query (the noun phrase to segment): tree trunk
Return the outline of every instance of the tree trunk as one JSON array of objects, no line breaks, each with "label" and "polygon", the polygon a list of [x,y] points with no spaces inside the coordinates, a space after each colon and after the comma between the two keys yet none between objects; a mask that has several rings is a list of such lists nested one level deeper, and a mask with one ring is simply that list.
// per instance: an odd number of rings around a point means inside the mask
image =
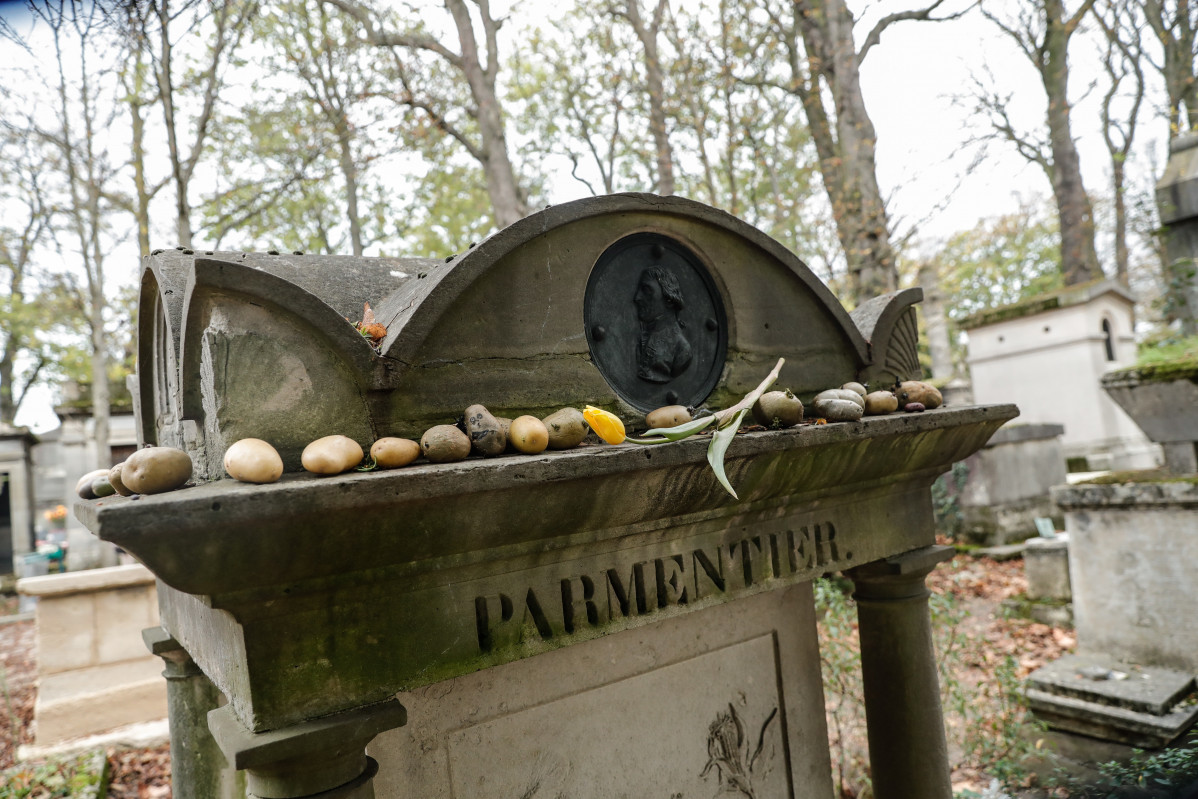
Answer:
[{"label": "tree trunk", "polygon": [[1046,29],[1040,73],[1048,100],[1047,117],[1052,157],[1052,185],[1059,216],[1061,242],[1062,274],[1067,285],[1089,282],[1102,276],[1095,249],[1092,208],[1082,181],[1079,157],[1071,131],[1070,110],[1067,91],[1068,77],[1067,47],[1074,28],[1067,25],[1061,0],[1044,0]]},{"label": "tree trunk", "polygon": [[477,117],[482,143],[482,165],[497,224],[502,227],[512,224],[527,215],[527,206],[515,176],[515,170],[509,157],[501,108],[496,91],[496,75],[498,66],[497,38],[498,24],[491,18],[486,0],[480,2],[484,33],[488,43],[488,63],[484,66],[481,61],[472,20],[464,0],[444,0],[446,7],[452,15],[458,31],[461,48],[462,69],[477,108]]},{"label": "tree trunk", "polygon": [[1112,182],[1114,197],[1115,231],[1114,229],[1115,251],[1116,279],[1126,286],[1130,283],[1129,274],[1129,250],[1127,242],[1127,217],[1125,191],[1125,168],[1123,159],[1117,158],[1112,161]]},{"label": "tree trunk", "polygon": [[918,281],[924,292],[924,299],[921,305],[932,364],[931,363],[932,377],[947,379],[953,377],[955,372],[943,293],[940,284],[937,266],[931,263],[926,262],[921,264],[918,273]]},{"label": "tree trunk", "polygon": [[128,103],[131,115],[131,134],[132,159],[134,171],[134,186],[136,197],[136,206],[134,210],[138,234],[138,247],[140,257],[144,258],[150,255],[149,210],[151,195],[147,185],[145,167],[145,120],[142,113],[141,90],[143,80],[140,51],[136,55],[134,86]]},{"label": "tree trunk", "polygon": [[358,173],[352,150],[351,133],[344,115],[337,127],[338,142],[340,153],[340,167],[346,187],[346,195],[347,205],[346,212],[350,230],[351,245],[355,256],[361,256],[363,252],[362,232],[358,204]]},{"label": "tree trunk", "polygon": [[897,289],[898,278],[886,210],[877,181],[875,156],[876,134],[861,94],[857,51],[853,36],[854,19],[843,0],[795,0],[792,7],[808,56],[809,69],[820,76],[834,103],[835,122],[829,119],[815,74],[802,98],[820,159],[821,169],[851,279],[851,289],[857,301]]},{"label": "tree trunk", "polygon": [[664,98],[665,94],[663,70],[661,66],[657,39],[667,6],[667,0],[658,0],[658,5],[653,14],[653,21],[647,24],[641,15],[640,0],[627,0],[623,13],[633,29],[644,50],[646,75],[646,90],[650,113],[649,118],[650,131],[654,141],[657,175],[655,193],[663,195],[672,195],[675,191],[675,182],[672,152],[668,135]]},{"label": "tree trunk", "polygon": [[1168,99],[1168,115],[1170,139],[1190,130],[1198,129],[1198,77],[1195,73],[1195,59],[1196,31],[1191,9],[1191,0],[1175,0],[1171,15],[1167,0],[1140,0],[1148,23],[1163,49],[1163,60],[1160,66]]},{"label": "tree trunk", "polygon": [[[15,368],[15,354],[20,344],[15,331],[6,331],[4,347],[0,357],[0,426],[13,426],[17,409],[13,387]],[[20,286],[20,276],[16,273],[14,264],[14,272],[9,289],[10,304],[14,308],[19,308],[23,303],[23,297]]]}]

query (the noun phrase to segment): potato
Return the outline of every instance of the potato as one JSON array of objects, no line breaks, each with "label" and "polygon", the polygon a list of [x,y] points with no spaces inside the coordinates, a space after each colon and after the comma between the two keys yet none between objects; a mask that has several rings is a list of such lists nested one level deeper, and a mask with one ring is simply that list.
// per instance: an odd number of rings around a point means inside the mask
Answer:
[{"label": "potato", "polygon": [[437,425],[426,431],[421,439],[420,446],[425,456],[429,461],[437,463],[462,461],[470,454],[471,444],[469,437],[454,425]]},{"label": "potato", "polygon": [[573,407],[565,407],[543,418],[542,421],[548,431],[548,448],[557,450],[573,448],[582,442],[589,430],[581,411]]},{"label": "potato", "polygon": [[845,400],[856,403],[864,410],[864,395],[853,390],[849,389],[831,389],[818,393],[812,403],[817,403],[822,400],[837,399]]},{"label": "potato", "polygon": [[481,404],[476,404],[468,407],[465,412],[465,419],[466,431],[474,451],[484,456],[492,456],[501,454],[506,447],[507,443],[506,435],[503,431],[502,427],[492,414]]},{"label": "potato", "polygon": [[507,445],[506,449],[511,450],[515,449],[511,446],[510,437],[510,430],[512,419],[507,417],[495,417],[503,432]]},{"label": "potato", "polygon": [[545,450],[549,442],[549,433],[545,424],[538,418],[528,415],[524,415],[513,420],[511,427],[511,441],[514,448],[525,454],[536,454]]},{"label": "potato", "polygon": [[867,393],[865,386],[857,382],[849,382],[839,387],[843,390],[850,390],[864,397]]},{"label": "potato", "polygon": [[792,427],[802,421],[804,410],[802,402],[790,391],[775,390],[764,393],[753,405],[752,412],[754,419],[758,424],[770,427]]},{"label": "potato", "polygon": [[307,445],[301,455],[301,462],[304,469],[315,474],[332,475],[343,473],[359,465],[364,458],[362,447],[355,441],[343,435],[331,435],[315,440]]},{"label": "potato", "polygon": [[421,453],[421,448],[418,442],[408,439],[392,437],[384,437],[375,441],[370,450],[370,456],[375,462],[378,468],[385,469],[397,468],[405,466],[417,459]]},{"label": "potato", "polygon": [[876,391],[870,393],[865,396],[865,413],[868,415],[882,415],[891,413],[897,410],[898,406],[898,399],[891,391]]},{"label": "potato", "polygon": [[122,496],[130,496],[134,493],[125,486],[121,478],[121,472],[124,462],[123,462],[112,467],[107,473],[108,483],[112,486],[116,493]]},{"label": "potato", "polygon": [[864,412],[864,405],[842,398],[827,398],[821,399],[817,398],[813,403],[816,416],[825,419],[830,422],[853,421],[860,420]]},{"label": "potato", "polygon": [[267,442],[256,438],[245,438],[234,443],[226,450],[223,460],[224,470],[237,481],[257,484],[274,483],[281,477],[284,468],[282,459],[273,446]]},{"label": "potato", "polygon": [[101,498],[114,495],[116,493],[114,488],[109,481],[106,475],[96,478],[93,482],[91,488],[92,492],[97,498]]},{"label": "potato", "polygon": [[647,414],[646,421],[649,429],[666,429],[686,423],[692,420],[691,414],[685,406],[677,405],[671,405],[656,409]]},{"label": "potato", "polygon": [[76,484],[75,491],[78,496],[84,499],[94,499],[95,495],[91,488],[94,481],[98,478],[107,474],[108,470],[101,469],[91,471],[80,477]]},{"label": "potato", "polygon": [[933,409],[939,407],[943,404],[943,398],[940,391],[932,385],[922,381],[903,381],[896,393],[899,403],[904,406],[909,403],[918,403],[924,405],[926,409]]},{"label": "potato", "polygon": [[190,456],[184,451],[168,447],[147,447],[134,452],[124,463],[121,470],[121,478],[126,488],[137,494],[154,494],[173,490],[182,486],[191,478],[193,465]]}]

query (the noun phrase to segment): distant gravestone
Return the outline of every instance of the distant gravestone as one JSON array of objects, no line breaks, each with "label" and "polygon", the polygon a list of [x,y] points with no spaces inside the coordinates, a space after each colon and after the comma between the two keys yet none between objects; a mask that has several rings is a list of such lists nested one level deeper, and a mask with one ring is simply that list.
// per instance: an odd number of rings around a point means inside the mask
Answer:
[{"label": "distant gravestone", "polygon": [[[247,771],[249,791],[260,797],[830,795],[832,788],[811,580],[844,570],[856,583],[874,790],[879,798],[951,796],[924,576],[952,551],[935,545],[929,486],[948,466],[980,448],[1017,411],[1011,406],[956,408],[738,435],[724,460],[739,503],[714,481],[702,437],[663,446],[605,445],[319,478],[298,471],[299,452],[316,437],[341,432],[367,445],[379,435],[417,436],[478,401],[505,417],[589,404],[612,410],[634,427],[646,408],[670,401],[728,408],[785,357],[779,384],[805,397],[855,378],[885,385],[917,374],[914,291],[876,297],[849,315],[805,265],[773,240],[723,212],[677,198],[621,194],[556,206],[501,231],[465,253],[442,260],[162,253],[143,269],[139,351],[140,415],[145,441],[185,447],[196,462],[201,484],[168,494],[77,504],[89,529],[138,556],[160,579],[161,625],[150,644],[177,666],[171,719],[180,767],[175,796],[216,795],[193,756],[209,732],[231,767]],[[226,446],[247,435],[267,439],[279,448],[288,470],[279,483],[256,486],[219,479]],[[387,331],[376,350],[351,324],[367,301]],[[229,702],[202,715],[192,682],[212,680]]]}]

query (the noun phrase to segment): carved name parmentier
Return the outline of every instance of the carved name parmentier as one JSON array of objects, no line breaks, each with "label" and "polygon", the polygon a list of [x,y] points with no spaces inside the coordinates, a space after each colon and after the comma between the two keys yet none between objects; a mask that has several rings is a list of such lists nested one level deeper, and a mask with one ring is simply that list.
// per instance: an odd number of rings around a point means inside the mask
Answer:
[{"label": "carved name parmentier", "polygon": [[538,637],[545,641],[583,631],[587,627],[599,629],[624,619],[649,615],[673,606],[686,605],[711,597],[726,599],[761,588],[768,582],[791,577],[806,577],[834,566],[844,568],[852,562],[852,552],[839,550],[836,529],[831,520],[777,532],[751,535],[726,543],[597,569],[560,578],[556,583],[529,584],[526,589],[475,597],[473,609],[480,653],[489,653],[500,647]]}]

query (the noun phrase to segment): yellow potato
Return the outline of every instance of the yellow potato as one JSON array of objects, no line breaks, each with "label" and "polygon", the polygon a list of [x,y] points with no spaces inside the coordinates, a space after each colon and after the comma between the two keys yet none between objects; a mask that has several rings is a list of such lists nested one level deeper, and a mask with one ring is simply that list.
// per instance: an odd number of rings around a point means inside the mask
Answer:
[{"label": "yellow potato", "polygon": [[225,471],[236,480],[256,484],[273,483],[281,477],[284,467],[281,457],[272,445],[265,441],[255,438],[246,438],[236,442],[227,449],[223,461]]},{"label": "yellow potato", "polygon": [[942,393],[932,385],[922,381],[903,381],[896,393],[900,405],[904,406],[910,403],[920,403],[928,410],[940,407],[943,403]]},{"label": "yellow potato", "polygon": [[501,425],[491,413],[483,406],[478,403],[467,408],[465,412],[465,422],[472,449],[481,455],[490,456],[501,454],[507,446],[506,436]]},{"label": "yellow potato", "polygon": [[802,421],[804,414],[804,408],[802,402],[789,390],[777,390],[764,393],[754,404],[752,408],[752,415],[758,424],[769,427],[777,426],[781,428],[792,427]]},{"label": "yellow potato", "polygon": [[422,437],[420,444],[421,449],[428,460],[435,463],[452,462],[464,460],[470,453],[471,445],[469,437],[454,425],[437,425],[426,431]]},{"label": "yellow potato", "polygon": [[304,469],[315,474],[332,475],[343,473],[357,466],[363,459],[363,448],[354,440],[342,435],[332,435],[315,440],[306,446],[301,456],[301,462]]},{"label": "yellow potato", "polygon": [[191,478],[193,465],[189,455],[181,450],[168,447],[148,447],[132,453],[121,468],[121,479],[126,488],[138,494],[152,494],[165,492],[181,487]]},{"label": "yellow potato", "polygon": [[589,430],[582,413],[576,408],[569,407],[560,409],[541,420],[548,431],[548,447],[556,450],[574,448],[584,440]]},{"label": "yellow potato", "polygon": [[75,489],[77,495],[84,499],[92,499],[97,498],[92,490],[92,484],[98,478],[107,474],[108,470],[100,469],[91,471],[81,476],[77,482]]},{"label": "yellow potato", "polygon": [[378,467],[383,469],[398,468],[407,465],[415,460],[421,454],[421,448],[419,443],[409,439],[390,437],[384,437],[376,441],[371,447],[370,454]]},{"label": "yellow potato", "polygon": [[692,416],[686,407],[681,405],[671,405],[662,407],[648,413],[646,417],[646,423],[649,429],[668,429],[683,424],[692,420]]},{"label": "yellow potato", "polygon": [[108,481],[115,491],[122,496],[130,496],[134,493],[125,486],[121,478],[121,472],[124,462],[114,466],[109,470],[107,475]]},{"label": "yellow potato", "polygon": [[513,420],[510,433],[513,447],[520,452],[527,454],[536,454],[542,452],[548,447],[549,439],[549,433],[544,423],[534,416],[524,415]]},{"label": "yellow potato", "polygon": [[865,397],[865,413],[868,415],[885,415],[896,411],[898,407],[898,400],[892,392],[888,391],[877,391],[869,393]]}]

